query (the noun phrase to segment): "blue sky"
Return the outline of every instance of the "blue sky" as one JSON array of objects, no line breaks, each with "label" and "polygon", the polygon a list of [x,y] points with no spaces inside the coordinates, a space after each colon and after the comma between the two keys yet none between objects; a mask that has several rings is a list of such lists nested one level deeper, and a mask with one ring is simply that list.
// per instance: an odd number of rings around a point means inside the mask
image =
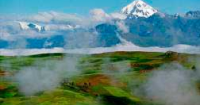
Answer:
[{"label": "blue sky", "polygon": [[[88,14],[90,10],[96,8],[100,8],[104,9],[107,13],[119,11],[122,7],[133,1],[134,0],[0,0],[0,14],[29,14],[33,13],[51,11],[55,11],[69,13],[74,13],[84,15]],[[143,0],[146,2],[153,6],[153,7],[158,9],[164,12],[172,14],[173,13],[182,13],[186,12],[190,10],[200,10],[200,0]]]}]

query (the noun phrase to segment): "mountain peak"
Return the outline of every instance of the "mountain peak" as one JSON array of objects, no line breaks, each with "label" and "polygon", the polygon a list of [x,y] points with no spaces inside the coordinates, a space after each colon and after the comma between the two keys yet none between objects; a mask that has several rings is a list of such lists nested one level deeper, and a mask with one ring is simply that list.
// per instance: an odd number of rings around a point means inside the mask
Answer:
[{"label": "mountain peak", "polygon": [[200,11],[190,11],[186,13],[186,17],[199,18],[200,18]]},{"label": "mountain peak", "polygon": [[132,17],[132,16],[137,17],[143,17],[147,18],[158,12],[158,11],[151,6],[144,2],[145,1],[140,0],[136,0],[134,1],[128,5],[126,6],[122,9],[122,13]]},{"label": "mountain peak", "polygon": [[34,30],[39,32],[44,31],[45,31],[45,27],[41,26],[37,24],[24,22],[18,22],[20,26],[21,29],[24,30]]}]

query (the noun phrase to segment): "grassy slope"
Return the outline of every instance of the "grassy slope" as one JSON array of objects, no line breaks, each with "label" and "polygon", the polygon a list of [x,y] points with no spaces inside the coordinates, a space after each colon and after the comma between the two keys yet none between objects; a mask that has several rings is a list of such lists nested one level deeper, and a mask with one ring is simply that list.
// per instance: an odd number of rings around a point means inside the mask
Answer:
[{"label": "grassy slope", "polygon": [[[19,93],[17,87],[16,89],[16,84],[4,79],[4,75],[12,75],[18,71],[22,67],[30,66],[38,61],[42,61],[55,60],[55,62],[64,58],[64,56],[68,56],[70,55],[58,54],[44,54],[31,56],[21,57],[6,57],[0,56],[0,104],[5,105],[25,105],[29,104],[34,105],[38,104],[45,105],[55,104],[60,105],[97,105],[99,104],[114,105],[117,103],[122,105],[149,104],[153,104],[147,100],[140,97],[134,96],[128,88],[128,84],[130,81],[133,82],[132,87],[137,87],[141,84],[146,81],[146,76],[153,70],[157,68],[166,63],[174,62],[178,62],[188,68],[190,68],[193,66],[193,62],[188,62],[187,58],[197,55],[192,55],[172,53],[168,54],[160,53],[134,52],[116,52],[114,53],[110,53],[91,55],[81,55],[82,57],[79,65],[82,69],[82,73],[79,77],[75,77],[70,81],[73,81],[74,85],[69,85],[69,83],[65,83],[60,87],[56,90],[51,92],[44,92],[37,95],[33,97],[25,97]],[[121,62],[128,62],[128,66],[130,66],[129,71],[120,75],[113,72],[109,74],[105,74],[105,71],[102,71],[102,67],[106,66],[111,70],[115,70],[114,65],[117,65]],[[99,96],[103,97],[102,100],[103,103],[98,103],[98,98]],[[119,100],[126,100],[124,101],[118,101]]]}]

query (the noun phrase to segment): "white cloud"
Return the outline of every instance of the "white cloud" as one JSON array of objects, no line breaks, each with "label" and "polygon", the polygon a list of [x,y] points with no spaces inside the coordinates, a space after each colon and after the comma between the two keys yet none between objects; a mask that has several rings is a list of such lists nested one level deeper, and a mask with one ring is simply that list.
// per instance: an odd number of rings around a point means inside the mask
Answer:
[{"label": "white cloud", "polygon": [[148,98],[155,100],[156,100],[159,102],[161,101],[163,104],[168,105],[199,105],[200,96],[196,87],[196,80],[199,80],[199,77],[195,71],[189,70],[188,70],[180,65],[175,63],[176,64],[165,65],[152,73],[147,79],[147,81],[145,84],[144,88]]},{"label": "white cloud", "polygon": [[63,22],[61,23],[70,22],[76,22],[74,23],[81,22],[82,20],[82,18],[81,17],[74,14],[69,14],[57,12],[52,11],[50,12],[41,12],[35,15],[28,17],[28,20],[33,21],[40,22],[49,23],[53,22],[54,23],[59,23]]},{"label": "white cloud", "polygon": [[19,25],[14,22],[7,21],[3,21],[1,22],[0,23],[0,39],[3,40],[13,40],[14,38],[15,36],[16,38],[16,35],[14,35],[20,31],[20,29]]},{"label": "white cloud", "polygon": [[45,30],[49,31],[49,30],[53,31],[51,30],[74,30],[72,29],[80,28],[80,26],[79,25],[75,25],[74,27],[74,25],[62,24],[49,24],[45,26]]},{"label": "white cloud", "polygon": [[123,20],[127,18],[128,17],[124,14],[120,13],[111,13],[110,16],[115,19],[118,19]]},{"label": "white cloud", "polygon": [[16,50],[10,49],[0,49],[0,53],[1,51],[0,55],[10,56],[23,55],[33,55],[38,54],[53,53],[60,53],[64,52],[64,49],[62,48],[53,48],[51,49],[14,49]]},{"label": "white cloud", "polygon": [[94,21],[98,21],[102,22],[111,21],[113,19],[117,19],[121,20],[126,19],[127,16],[123,14],[119,13],[115,12],[117,13],[113,13],[109,14],[107,13],[102,9],[94,9],[90,11],[90,13],[92,17],[92,18]]},{"label": "white cloud", "polygon": [[10,33],[4,30],[1,30],[0,33],[0,39],[3,40],[13,40],[12,36],[9,34]]},{"label": "white cloud", "polygon": [[102,22],[110,20],[111,17],[103,10],[101,9],[94,9],[90,11],[90,13],[92,17],[93,21],[102,21]]},{"label": "white cloud", "polygon": [[[17,37],[22,37],[27,38],[31,37],[32,38],[45,37],[54,35],[60,31],[71,30],[82,27],[83,29],[83,27],[86,29],[92,28],[98,24],[101,23],[108,22],[112,22],[113,19],[123,19],[126,17],[125,16],[119,13],[115,13],[107,14],[104,10],[100,9],[94,9],[90,11],[90,16],[88,17],[84,17],[74,14],[70,14],[58,12],[51,11],[49,12],[40,12],[40,13],[27,16],[28,15],[20,15],[22,16],[16,15],[18,16],[12,15],[0,16],[0,39],[5,40],[16,40]],[[45,26],[46,32],[36,32],[38,31],[32,29],[28,30],[21,30],[19,22],[24,22],[36,24],[39,26]],[[124,32],[127,32],[126,25],[125,27],[123,23],[118,23],[119,28]]]},{"label": "white cloud", "polygon": [[55,89],[60,86],[63,79],[69,78],[79,75],[80,72],[80,68],[77,67],[78,62],[79,64],[80,57],[71,55],[71,56],[64,57],[62,60],[57,61],[53,60],[49,60],[44,62],[40,62],[40,61],[35,62],[34,66],[24,67],[20,68],[20,71],[15,74],[11,79],[13,79],[13,81],[17,81],[18,82],[18,86],[19,92],[20,92],[24,95],[28,96],[32,96],[40,92],[47,91],[51,91]]},{"label": "white cloud", "polygon": [[107,47],[89,48],[85,48],[71,49],[67,49],[67,50],[62,48],[44,49],[17,49],[13,50],[5,49],[0,49],[1,54],[0,55],[10,56],[23,55],[30,55],[46,53],[68,53],[85,54],[98,54],[110,52],[122,51],[126,51],[130,52],[135,51],[154,52],[162,52],[173,51],[181,53],[198,54],[200,54],[200,47],[185,45],[178,45],[171,47],[164,48],[156,47],[140,47],[135,45],[131,43],[123,44],[122,44],[112,47]]},{"label": "white cloud", "polygon": [[125,25],[126,24],[122,21],[119,21],[115,24],[119,27],[117,28],[124,33],[128,33],[129,31],[129,27]]}]

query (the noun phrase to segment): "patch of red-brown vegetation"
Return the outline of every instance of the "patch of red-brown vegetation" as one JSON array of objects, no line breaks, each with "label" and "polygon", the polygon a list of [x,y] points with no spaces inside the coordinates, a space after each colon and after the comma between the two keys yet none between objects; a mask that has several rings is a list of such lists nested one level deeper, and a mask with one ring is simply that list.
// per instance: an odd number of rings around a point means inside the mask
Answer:
[{"label": "patch of red-brown vegetation", "polygon": [[5,72],[7,71],[0,70],[0,77],[3,76],[8,76],[12,74],[9,72]]},{"label": "patch of red-brown vegetation", "polygon": [[143,73],[148,73],[152,71],[153,71],[153,69],[151,70],[141,70],[138,72]]},{"label": "patch of red-brown vegetation", "polygon": [[10,73],[0,70],[0,76],[4,76],[9,74]]},{"label": "patch of red-brown vegetation", "polygon": [[113,78],[111,77],[113,76],[110,76],[102,74],[96,74],[98,75],[93,75],[85,78],[81,81],[76,83],[77,86],[80,87],[81,87],[81,89],[85,92],[93,94],[97,94],[92,91],[92,87],[101,85],[106,86],[111,86],[122,87],[126,87],[127,85],[127,84],[120,82],[117,80]]},{"label": "patch of red-brown vegetation", "polygon": [[157,70],[155,69],[161,65],[161,63],[132,63],[130,64],[131,68],[140,68],[142,69],[138,71],[141,73],[148,73],[154,70]]},{"label": "patch of red-brown vegetation", "polygon": [[98,75],[93,75],[84,80],[80,83],[77,83],[77,85],[81,85],[88,84],[91,86],[104,85],[109,85],[121,87],[125,85],[125,84],[120,82],[117,80],[113,78],[111,77],[113,76],[110,76],[102,74],[96,74]]},{"label": "patch of red-brown vegetation", "polygon": [[5,86],[1,85],[0,86],[0,91],[7,89],[6,88]]},{"label": "patch of red-brown vegetation", "polygon": [[94,75],[90,76],[87,78],[76,84],[78,85],[82,85],[87,84],[85,83],[92,85],[90,86],[95,86],[100,84],[104,85],[108,85],[112,83],[109,82],[111,82],[111,78],[108,77],[108,76],[101,74],[96,74],[98,75]]}]

